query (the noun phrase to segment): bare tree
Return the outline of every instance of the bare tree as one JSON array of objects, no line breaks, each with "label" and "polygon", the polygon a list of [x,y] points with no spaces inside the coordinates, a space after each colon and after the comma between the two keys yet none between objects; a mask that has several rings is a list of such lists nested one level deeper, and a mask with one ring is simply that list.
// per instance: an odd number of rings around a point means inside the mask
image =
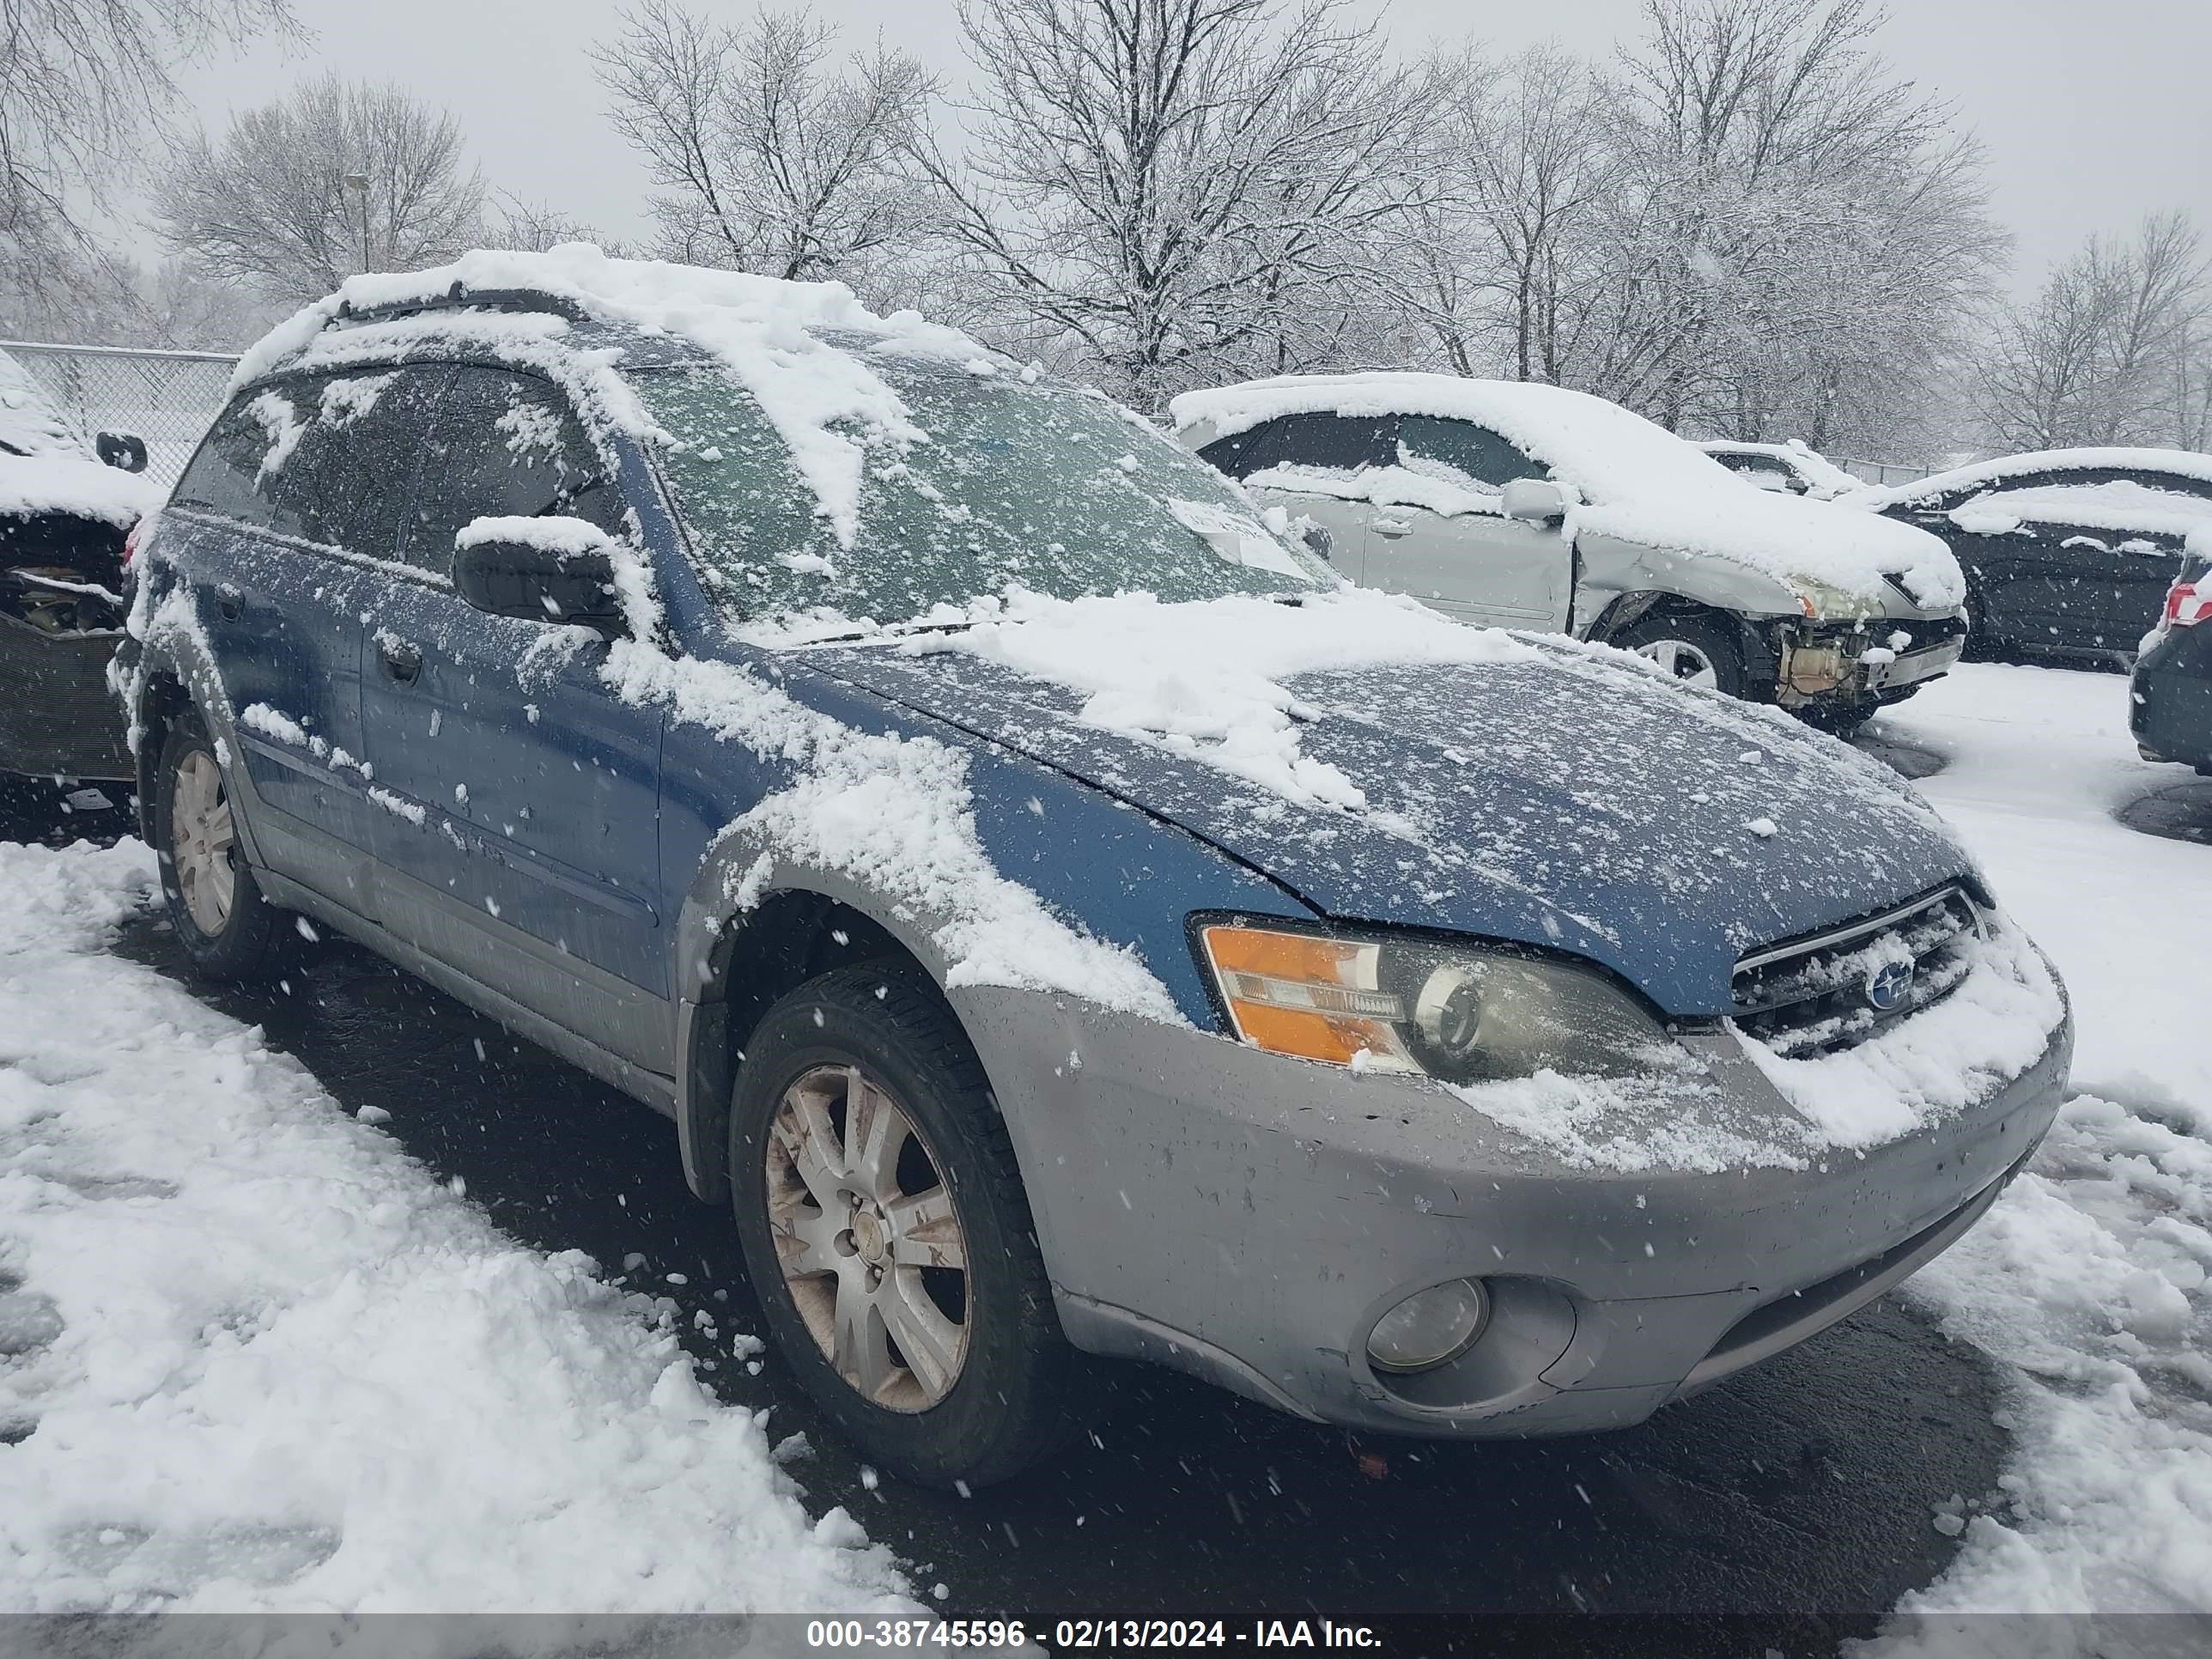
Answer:
[{"label": "bare tree", "polygon": [[112,185],[134,173],[150,119],[174,100],[171,66],[219,44],[235,44],[262,32],[295,33],[286,0],[5,0],[0,6],[0,289],[11,318],[62,305],[68,296],[112,298],[129,290],[123,266],[95,249],[71,203],[100,203]]},{"label": "bare tree", "polygon": [[296,302],[328,291],[350,273],[366,270],[404,270],[438,261],[465,249],[477,236],[486,191],[479,173],[465,166],[463,137],[453,116],[421,103],[397,87],[348,83],[331,75],[307,83],[277,102],[240,114],[219,142],[197,131],[179,139],[155,196],[162,234],[170,246],[214,276],[246,283],[269,299]]},{"label": "bare tree", "polygon": [[1493,64],[1468,47],[1433,52],[1428,67],[1439,106],[1415,165],[1430,168],[1434,182],[1396,222],[1386,270],[1398,278],[1396,302],[1419,317],[1450,368],[1463,375],[1498,370],[1521,380],[1559,380],[1588,320],[1597,272],[1590,256],[1595,215],[1613,185],[1618,161],[1602,112],[1605,89],[1586,64],[1551,43]]},{"label": "bare tree", "polygon": [[1419,188],[1399,153],[1419,137],[1431,100],[1413,75],[1384,70],[1375,29],[1349,19],[1340,0],[1308,0],[1292,10],[1273,0],[966,0],[961,14],[978,83],[964,115],[971,137],[963,161],[933,149],[925,160],[945,203],[948,233],[1007,321],[1042,344],[1057,347],[1139,403],[1152,404],[1195,380],[1224,374],[1300,368],[1344,355],[1346,329],[1358,326],[1372,232]]},{"label": "bare tree", "polygon": [[1646,0],[1644,39],[1622,55],[1615,137],[1624,169],[1611,192],[1607,307],[1577,378],[1672,426],[1747,438],[1863,439],[1881,406],[1908,404],[1933,385],[1929,371],[1954,357],[2007,243],[1989,216],[1978,146],[1958,132],[1953,109],[1897,76],[1872,46],[1884,16],[1866,0]]},{"label": "bare tree", "polygon": [[483,228],[485,246],[540,252],[566,243],[585,242],[600,245],[608,252],[622,258],[625,251],[617,245],[609,246],[592,226],[544,201],[527,202],[502,191],[496,192],[497,204]]},{"label": "bare tree", "polygon": [[1983,412],[1991,439],[2010,448],[2030,449],[2075,445],[2168,444],[2197,448],[2205,443],[2208,423],[2207,370],[2212,361],[2206,325],[2212,320],[2212,291],[2202,238],[2186,213],[2174,212],[2148,216],[2130,241],[2091,237],[2076,254],[2053,271],[2033,301],[2006,314],[1983,380]]},{"label": "bare tree", "polygon": [[803,12],[761,11],[740,27],[716,24],[667,0],[648,0],[625,15],[623,33],[592,51],[617,130],[646,156],[660,193],[653,204],[662,252],[669,258],[796,279],[840,276],[867,287],[866,274],[886,251],[910,239],[920,223],[918,194],[904,161],[924,124],[936,84],[914,58],[881,47],[836,64],[837,30]]}]

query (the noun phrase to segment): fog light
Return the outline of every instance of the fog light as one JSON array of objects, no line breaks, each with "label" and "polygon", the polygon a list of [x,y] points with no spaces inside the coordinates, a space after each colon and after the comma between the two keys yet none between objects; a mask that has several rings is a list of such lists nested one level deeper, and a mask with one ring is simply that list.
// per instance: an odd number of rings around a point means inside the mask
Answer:
[{"label": "fog light", "polygon": [[1462,1279],[1425,1289],[1401,1300],[1378,1321],[1366,1340],[1367,1355],[1376,1370],[1400,1374],[1431,1370],[1458,1357],[1474,1343],[1486,1322],[1489,1299],[1480,1281]]}]

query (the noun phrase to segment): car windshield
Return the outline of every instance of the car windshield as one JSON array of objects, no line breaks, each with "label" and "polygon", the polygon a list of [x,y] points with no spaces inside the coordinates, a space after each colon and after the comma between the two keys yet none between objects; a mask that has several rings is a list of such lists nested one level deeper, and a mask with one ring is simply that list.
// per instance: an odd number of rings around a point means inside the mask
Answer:
[{"label": "car windshield", "polygon": [[634,370],[630,380],[653,415],[678,442],[660,457],[707,585],[734,621],[866,625],[929,620],[940,606],[963,608],[1015,586],[1061,599],[1146,590],[1168,601],[1315,592],[1335,583],[1324,565],[1267,531],[1249,502],[1213,469],[1139,424],[1108,399],[997,365],[870,350],[866,362],[896,391],[927,441],[871,446],[861,483],[857,527],[850,546],[842,545],[756,400],[729,372],[711,364]]}]

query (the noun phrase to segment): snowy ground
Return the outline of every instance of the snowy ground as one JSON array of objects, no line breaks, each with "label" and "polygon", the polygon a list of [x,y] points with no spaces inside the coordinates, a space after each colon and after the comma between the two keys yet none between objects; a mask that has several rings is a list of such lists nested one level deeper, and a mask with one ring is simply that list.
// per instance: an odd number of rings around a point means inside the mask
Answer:
[{"label": "snowy ground", "polygon": [[810,1522],[753,1414],[712,1403],[647,1298],[608,1288],[586,1259],[520,1248],[371,1127],[346,1117],[305,1069],[156,973],[102,951],[111,929],[143,899],[154,872],[144,848],[128,841],[107,851],[0,846],[0,1612],[107,1609],[715,1612],[913,1609],[898,1570],[841,1509]]},{"label": "snowy ground", "polygon": [[[173,1605],[204,1608],[860,1609],[902,1604],[910,1588],[840,1510],[810,1523],[753,1415],[707,1400],[649,1302],[604,1286],[586,1262],[517,1246],[371,1126],[349,1120],[307,1071],[165,978],[102,949],[149,884],[146,855],[129,842],[109,852],[0,847],[0,1611]],[[2075,999],[2081,1036],[2073,1102],[2034,1167],[1966,1241],[1914,1281],[1913,1292],[2001,1364],[2016,1450],[2002,1491],[1961,1493],[1925,1522],[1963,1541],[1952,1569],[1907,1602],[1891,1646],[1960,1645],[1942,1616],[1967,1609],[2197,1609],[2212,1604],[2212,1055],[2204,1015],[2212,1006],[2212,847],[2146,837],[2113,821],[2114,808],[2188,775],[2134,760],[2120,677],[1970,666],[1881,722],[1876,736],[1941,753],[1948,764],[1921,785],[1982,856],[2002,898],[2054,956]],[[2019,1627],[1967,1624],[1966,1638],[2016,1646]]]},{"label": "snowy ground", "polygon": [[[1879,722],[1871,735],[1936,750],[1948,764],[1918,786],[1965,835],[2004,902],[2056,961],[2074,997],[2079,1031],[2072,1100],[2033,1164],[1968,1237],[1912,1281],[1913,1292],[1941,1311],[1947,1328],[1996,1358],[2011,1383],[2005,1418],[2018,1448],[2002,1492],[1970,1495],[1931,1523],[1965,1536],[1962,1554],[1938,1583],[1905,1602],[1905,1612],[1930,1615],[1975,1610],[2166,1612],[2212,1610],[2212,848],[2142,835],[2115,822],[2115,810],[2191,775],[2138,762],[2126,726],[2127,681],[2116,675],[1969,665]],[[1917,1627],[1905,1642],[2017,1644],[2019,1628]]]}]

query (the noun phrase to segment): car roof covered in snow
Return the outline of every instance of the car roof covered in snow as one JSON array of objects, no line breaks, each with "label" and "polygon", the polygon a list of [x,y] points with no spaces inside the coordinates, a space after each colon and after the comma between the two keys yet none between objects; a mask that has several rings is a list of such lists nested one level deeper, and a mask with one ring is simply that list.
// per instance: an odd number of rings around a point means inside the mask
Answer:
[{"label": "car roof covered in snow", "polygon": [[1877,511],[1885,507],[1927,501],[1959,489],[2055,471],[2101,470],[2162,472],[2203,485],[2212,486],[2212,454],[2157,447],[2092,447],[2044,450],[2001,457],[1962,465],[1901,484],[1862,488],[1845,498],[1850,504]]},{"label": "car roof covered in snow", "polygon": [[1180,435],[1194,447],[1285,415],[1326,412],[1353,416],[1425,415],[1470,421],[1498,433],[1581,495],[1565,520],[1570,535],[1599,534],[1671,552],[1728,559],[1803,591],[1808,584],[1879,603],[1892,576],[1922,605],[1944,608],[1963,599],[1964,580],[1947,546],[1923,531],[1890,520],[1879,521],[1907,535],[1861,533],[1874,519],[1832,514],[1827,504],[1765,491],[1724,467],[1698,446],[1603,398],[1548,384],[1472,379],[1424,373],[1372,372],[1281,377],[1182,394],[1170,404]]},{"label": "car roof covered in snow", "polygon": [[1824,455],[1797,439],[1777,444],[1724,440],[1702,441],[1700,446],[1710,453],[1766,456],[1792,466],[1817,487],[1840,494],[1855,491],[1863,487],[1863,481],[1839,467]]},{"label": "car roof covered in snow", "polygon": [[611,258],[592,245],[575,242],[542,252],[479,250],[419,272],[360,275],[278,325],[240,358],[232,391],[282,368],[366,364],[459,348],[489,351],[548,374],[595,420],[653,443],[672,443],[615,369],[710,361],[739,382],[789,447],[793,461],[842,543],[849,545],[858,520],[863,460],[871,443],[923,440],[898,392],[869,361],[879,353],[921,356],[974,365],[983,374],[1016,367],[957,331],[928,324],[910,310],[878,317],[842,283],[793,283],[741,272]]}]

